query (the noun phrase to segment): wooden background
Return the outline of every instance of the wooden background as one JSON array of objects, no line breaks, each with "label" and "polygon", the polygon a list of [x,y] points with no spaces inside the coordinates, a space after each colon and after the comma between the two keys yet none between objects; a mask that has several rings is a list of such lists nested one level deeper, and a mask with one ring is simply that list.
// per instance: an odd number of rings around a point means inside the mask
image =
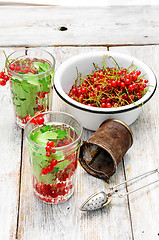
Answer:
[{"label": "wooden background", "polygon": [[[75,192],[73,196],[68,202],[58,205],[47,205],[34,197],[31,182],[30,169],[23,130],[18,127],[15,122],[8,85],[0,88],[0,146],[1,150],[0,157],[1,166],[0,179],[0,239],[6,240],[10,239],[29,240],[50,240],[54,239],[61,240],[108,240],[159,240],[159,234],[159,182],[152,186],[123,199],[114,198],[108,207],[98,211],[85,213],[79,211],[79,207],[89,195],[97,191],[106,190],[112,185],[134,176],[155,168],[159,166],[159,116],[158,112],[159,100],[158,88],[152,99],[143,107],[141,115],[131,126],[134,136],[134,143],[118,167],[116,174],[111,177],[109,184],[101,180],[88,175],[79,165],[78,168]],[[124,6],[90,7],[64,7],[54,6],[50,7],[10,6],[0,5],[0,68],[4,66],[4,50],[8,54],[17,49],[30,46],[46,49],[54,55],[56,60],[56,69],[66,59],[78,53],[96,50],[105,50],[122,52],[137,57],[150,66],[158,78],[159,58],[159,6]],[[131,190],[135,188],[158,178],[157,174],[127,187],[124,191]],[[53,109],[65,111],[65,104],[54,94],[54,105]],[[88,139],[92,132],[85,129],[83,139]],[[60,26],[65,26],[67,31],[60,31]]]}]

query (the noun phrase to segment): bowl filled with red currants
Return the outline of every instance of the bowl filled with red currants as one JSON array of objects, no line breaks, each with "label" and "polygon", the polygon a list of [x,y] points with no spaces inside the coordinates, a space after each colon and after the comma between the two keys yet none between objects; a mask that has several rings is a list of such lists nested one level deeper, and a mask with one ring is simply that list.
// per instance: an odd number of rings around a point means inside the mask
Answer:
[{"label": "bowl filled with red currants", "polygon": [[130,126],[138,117],[144,104],[149,101],[155,92],[157,85],[157,80],[152,70],[143,62],[135,57],[115,52],[103,51],[95,51],[91,52],[79,54],[70,58],[63,63],[61,65],[56,71],[54,85],[56,91],[58,95],[66,104],[66,111],[71,114],[82,123],[84,128],[95,131],[100,126],[102,122],[108,119],[117,119],[121,120]]}]

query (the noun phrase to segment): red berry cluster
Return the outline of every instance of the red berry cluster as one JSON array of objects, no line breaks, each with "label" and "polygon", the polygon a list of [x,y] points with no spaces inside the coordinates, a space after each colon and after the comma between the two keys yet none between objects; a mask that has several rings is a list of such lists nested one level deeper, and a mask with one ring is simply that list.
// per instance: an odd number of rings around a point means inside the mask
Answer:
[{"label": "red berry cluster", "polygon": [[50,163],[47,167],[42,169],[41,172],[43,175],[49,174],[48,173],[53,171],[55,166],[57,165],[58,161],[56,159],[52,159],[50,162]]},{"label": "red berry cluster", "polygon": [[[10,63],[9,69],[12,71],[16,72],[17,73],[24,73],[22,74],[30,73],[37,74],[37,68],[36,70],[33,64],[32,65],[33,61],[33,60],[29,59],[29,58],[24,59],[26,60],[18,60]],[[35,61],[39,61],[39,59],[34,59],[34,62]],[[42,61],[41,59],[40,61]]]},{"label": "red berry cluster", "polygon": [[70,178],[74,173],[74,172],[77,167],[77,158],[72,159],[72,156],[70,160],[71,161],[72,161],[64,170],[60,170],[58,173],[54,173],[55,179],[52,180],[57,181],[61,180],[60,181],[60,182],[62,181],[66,181],[66,179]]},{"label": "red berry cluster", "polygon": [[[39,183],[35,177],[33,177],[33,185],[38,194],[41,194],[36,196],[46,202],[59,203],[64,201],[64,199],[62,197],[69,193],[69,192],[73,187],[71,179],[66,185],[66,182],[59,182],[55,184],[51,184]],[[61,200],[59,197],[61,196]]]},{"label": "red berry cluster", "polygon": [[[72,162],[63,170],[58,171],[57,173],[53,173],[53,175],[56,177],[51,181],[56,181],[56,183],[54,184],[48,184],[41,182],[40,184],[34,176],[33,179],[33,185],[36,190],[40,195],[41,196],[38,195],[36,196],[43,200],[47,202],[52,202],[57,203],[57,201],[63,202],[64,199],[63,198],[59,199],[59,196],[64,196],[69,193],[69,190],[71,190],[73,186],[72,184],[73,184],[71,177],[74,173],[77,167],[77,153],[75,156],[75,153],[73,153],[69,155],[68,159]],[[50,163],[47,167],[42,169],[42,174],[45,175],[48,173],[53,171],[54,166],[58,165],[57,164],[57,160],[56,159],[52,159]],[[52,168],[51,166],[52,164]],[[67,179],[67,183],[66,181]],[[51,196],[51,200],[50,198]]]},{"label": "red berry cluster", "polygon": [[[47,175],[48,173],[53,171],[55,166],[57,165],[58,161],[55,159],[53,159],[49,162],[51,163],[46,167],[42,168],[41,172],[43,175]],[[52,141],[48,141],[46,147],[45,146],[46,152],[46,156],[49,157],[51,156],[51,153],[55,153],[56,151],[56,150],[51,148],[55,147],[55,143]]]},{"label": "red berry cluster", "polygon": [[[68,95],[73,99],[81,103],[89,106],[105,108],[118,107],[124,106],[132,103],[142,98],[147,91],[147,86],[148,80],[143,78],[141,75],[141,71],[137,70],[132,70],[130,73],[128,69],[122,69],[118,70],[117,68],[101,68],[95,69],[92,73],[87,75],[86,77],[82,78],[81,75],[77,77],[75,83],[70,90]],[[80,85],[76,83],[80,81]]]},{"label": "red berry cluster", "polygon": [[[31,123],[33,123],[35,125],[42,125],[44,122],[44,118],[42,114],[38,114],[38,116],[33,118],[30,122]],[[26,120],[24,122],[26,123],[33,117],[29,116],[25,116],[24,120]]]},{"label": "red berry cluster", "polygon": [[[44,105],[41,104],[40,106],[39,101],[39,97],[41,99],[45,99],[43,98],[47,97],[45,96],[51,92],[38,92],[37,95],[36,99],[36,103],[37,105],[38,103],[37,108],[39,111],[44,111],[45,110]],[[49,107],[47,107],[47,110],[49,110]]]},{"label": "red berry cluster", "polygon": [[[9,68],[12,72],[13,71],[17,73],[21,73],[25,74],[29,73],[36,74],[39,72],[37,70],[32,63],[38,61],[36,62],[40,62],[44,63],[46,62],[40,59],[35,59],[35,58],[32,60],[28,58],[25,60],[18,60],[10,63]],[[5,86],[7,81],[8,81],[10,77],[9,76],[11,76],[11,72],[8,72],[8,75],[3,71],[1,71],[0,74],[0,84],[1,86]],[[47,93],[43,93],[45,97],[45,94],[47,94]]]},{"label": "red berry cluster", "polygon": [[0,71],[0,84],[1,86],[5,86],[7,81],[9,80],[9,76],[6,74],[5,73],[3,70],[1,73]]},{"label": "red berry cluster", "polygon": [[[55,166],[57,165],[58,161],[56,159],[52,159],[50,162],[50,164],[46,167],[42,168],[41,172],[43,175],[47,175],[48,173],[53,171]],[[49,157],[50,157],[52,153],[56,153],[56,149],[52,149],[56,147],[54,142],[52,141],[48,141],[46,147],[45,146],[46,152],[46,156]],[[63,138],[61,143],[59,140],[59,144],[58,142],[57,147],[61,147],[69,144],[70,143],[66,140],[67,141],[63,141]],[[73,155],[74,157],[74,152],[72,155],[68,156],[68,160],[69,159],[71,158],[71,160]]]}]

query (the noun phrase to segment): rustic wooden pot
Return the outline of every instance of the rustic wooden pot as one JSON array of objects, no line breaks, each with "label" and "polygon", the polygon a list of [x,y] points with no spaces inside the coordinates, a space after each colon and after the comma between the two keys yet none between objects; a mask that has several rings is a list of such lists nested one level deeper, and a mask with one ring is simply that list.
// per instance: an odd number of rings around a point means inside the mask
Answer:
[{"label": "rustic wooden pot", "polygon": [[90,174],[96,177],[101,178],[106,180],[116,172],[117,166],[133,143],[133,134],[130,128],[123,122],[119,120],[115,119],[110,119],[103,122],[96,132],[86,141],[84,141],[80,149],[79,161],[82,167]]}]

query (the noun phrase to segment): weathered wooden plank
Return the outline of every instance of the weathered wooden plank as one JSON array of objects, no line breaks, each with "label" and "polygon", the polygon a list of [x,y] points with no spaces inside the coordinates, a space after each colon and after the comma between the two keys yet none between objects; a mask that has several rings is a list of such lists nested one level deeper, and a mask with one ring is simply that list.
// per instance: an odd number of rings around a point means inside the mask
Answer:
[{"label": "weathered wooden plank", "polygon": [[[120,6],[94,7],[64,7],[60,6],[44,7],[14,6],[0,6],[0,13],[1,31],[0,46],[33,46],[74,45],[78,46],[89,45],[122,45],[129,44],[127,45],[159,44],[159,20],[158,16],[159,6]],[[61,31],[59,30],[61,26],[67,27],[67,31]]]},{"label": "weathered wooden plank", "polygon": [[[74,240],[74,239],[81,240],[81,239],[90,240],[94,239],[103,240],[109,239],[113,240],[120,239],[125,240],[132,239],[131,226],[127,199],[122,199],[120,202],[114,198],[111,204],[107,208],[95,212],[85,213],[79,211],[79,207],[89,195],[95,192],[103,190],[105,191],[113,184],[124,180],[123,166],[122,163],[119,165],[117,173],[112,177],[109,185],[102,180],[94,178],[88,174],[79,166],[78,166],[75,192],[71,199],[65,203],[57,205],[48,205],[43,203],[33,195],[31,177],[28,155],[25,147],[23,151],[23,160],[22,175],[21,190],[20,209],[18,235],[20,239],[36,239],[36,238],[45,240],[58,239],[63,240],[67,239]],[[57,61],[57,66],[67,58],[72,55],[84,51],[92,51],[94,48],[73,48],[62,47],[58,48],[46,48],[54,54]],[[64,107],[57,97],[54,103],[54,109],[61,110],[65,110],[65,105]],[[92,132],[84,130],[84,134],[83,139],[88,139]],[[105,48],[95,48],[100,50],[107,49]]]},{"label": "weathered wooden plank", "polygon": [[[134,144],[125,158],[126,178],[130,178],[158,167],[159,165],[158,157],[159,155],[159,151],[158,147],[159,137],[158,133],[159,131],[159,112],[158,108],[159,102],[159,91],[158,87],[156,92],[152,99],[144,106],[141,114],[134,124],[132,124],[131,127],[134,133]],[[130,205],[134,238],[136,240],[140,240],[145,239],[150,240],[152,239],[157,240],[159,237],[159,232],[158,228],[159,222],[159,214],[158,216],[159,208],[158,202],[159,190],[159,183],[158,183],[136,193],[132,194],[129,199]],[[153,70],[159,80],[158,66],[159,58],[159,46],[153,46],[151,47],[130,47],[114,48],[110,48],[110,51],[116,51],[131,55],[136,57],[142,60]],[[158,179],[159,176],[156,174],[143,179],[141,182],[137,182],[128,188],[130,190],[134,189],[144,184],[146,184],[154,180]]]},{"label": "weathered wooden plank", "polygon": [[[22,130],[16,125],[14,117],[13,108],[11,104],[11,99],[10,94],[9,83],[4,87],[0,86],[0,148],[1,152],[0,157],[1,166],[0,181],[0,239],[15,239],[17,223],[17,215],[18,209],[19,191],[20,170],[21,156],[21,147],[22,135],[21,137]],[[7,55],[8,54],[15,50],[10,48],[8,49],[0,49],[0,69],[4,68],[4,63],[5,59],[4,57],[3,50],[5,50]]]},{"label": "weathered wooden plank", "polygon": [[109,1],[111,0],[101,0],[87,1],[87,2],[83,0],[79,1],[77,0],[73,1],[71,0],[67,0],[67,2],[64,0],[38,0],[40,1],[34,0],[0,0],[0,4],[5,5],[11,5],[15,4],[22,5],[30,5],[39,6],[37,5],[46,6],[52,6],[56,5],[61,6],[77,6],[75,7],[82,6],[102,6],[100,7],[107,6],[123,6],[132,5],[130,6],[137,5],[143,5],[141,6],[148,5],[159,5],[158,2],[158,0],[140,0],[142,1],[134,0],[129,1],[125,0],[121,0],[120,2],[117,0]]}]

